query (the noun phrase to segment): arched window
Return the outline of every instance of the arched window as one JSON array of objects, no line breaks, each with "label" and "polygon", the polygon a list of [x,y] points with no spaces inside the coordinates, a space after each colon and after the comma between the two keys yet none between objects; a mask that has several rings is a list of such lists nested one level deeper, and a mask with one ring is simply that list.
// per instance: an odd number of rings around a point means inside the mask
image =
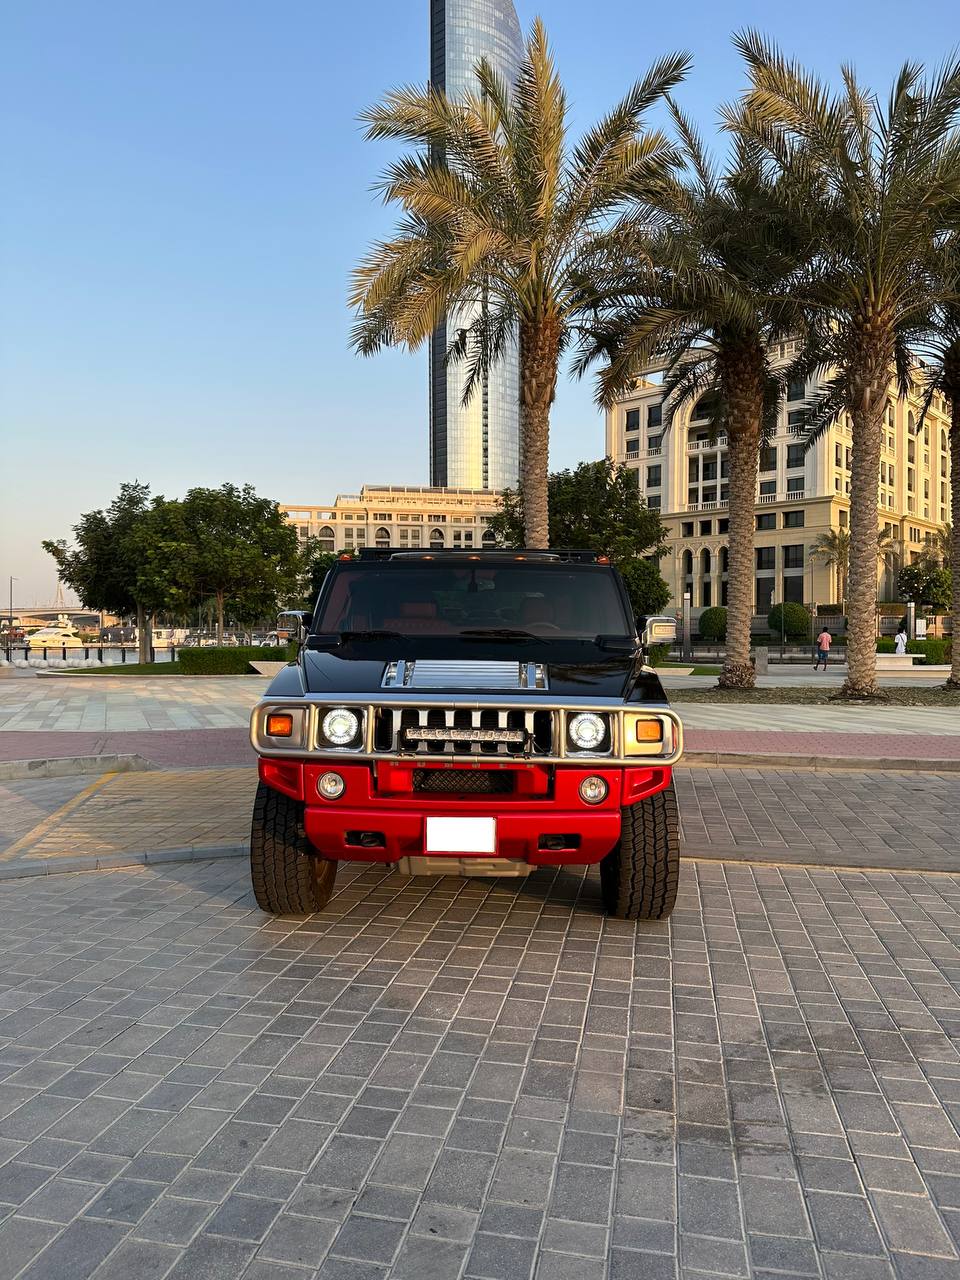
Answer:
[{"label": "arched window", "polygon": [[704,607],[709,607],[713,604],[712,593],[712,584],[710,576],[711,568],[711,554],[709,549],[705,548],[701,551],[700,558],[701,590],[700,604]]},{"label": "arched window", "polygon": [[940,446],[943,453],[948,453],[948,439],[946,431],[941,431],[941,437]]},{"label": "arched window", "polygon": [[444,537],[443,533],[440,529],[434,528],[430,533],[430,546],[434,549],[442,549],[444,545]]},{"label": "arched window", "polygon": [[389,530],[383,527],[377,529],[375,536],[375,541],[377,546],[390,546],[390,534]]},{"label": "arched window", "polygon": [[885,424],[887,429],[892,431],[894,427],[894,411],[892,403],[888,400],[886,405],[885,414]]},{"label": "arched window", "polygon": [[692,414],[692,419],[696,420],[705,419],[711,419],[716,415],[719,405],[719,398],[715,392],[707,392],[697,401]]},{"label": "arched window", "polygon": [[321,551],[328,553],[335,551],[335,534],[333,529],[328,526],[324,526],[319,532],[318,538]]},{"label": "arched window", "polygon": [[685,550],[682,559],[683,571],[683,575],[686,579],[692,577],[693,571],[693,553],[689,550]]},{"label": "arched window", "polygon": [[908,418],[907,425],[908,433],[911,437],[916,434],[916,420],[913,412],[908,412]]},{"label": "arched window", "polygon": [[491,529],[488,528],[484,530],[482,537],[482,545],[486,547],[492,547],[496,545],[496,537],[494,533]]},{"label": "arched window", "polygon": [[711,570],[711,554],[709,549],[705,548],[701,551],[700,564],[701,573],[705,575],[709,574]]},{"label": "arched window", "polygon": [[727,547],[722,547],[719,552],[721,573],[725,575],[728,571],[729,552]]}]

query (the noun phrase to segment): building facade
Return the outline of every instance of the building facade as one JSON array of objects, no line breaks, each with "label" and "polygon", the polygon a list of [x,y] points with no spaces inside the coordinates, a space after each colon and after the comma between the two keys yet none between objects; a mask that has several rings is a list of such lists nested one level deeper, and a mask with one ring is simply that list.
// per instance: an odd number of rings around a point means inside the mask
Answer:
[{"label": "building facade", "polygon": [[[515,344],[491,371],[465,407],[461,402],[465,376],[464,363],[446,365],[445,356],[452,337],[472,321],[469,310],[451,315],[434,331],[430,348],[430,472],[432,485],[501,490],[516,485],[519,473],[519,361]],[[521,29],[511,0],[430,0],[431,82],[453,99],[476,87],[475,64],[485,56],[508,84],[514,84],[522,55]]]},{"label": "building facade", "polygon": [[[607,455],[637,471],[640,490],[650,507],[658,509],[667,531],[667,552],[660,565],[676,608],[688,591],[694,611],[727,602],[728,493],[726,437],[714,435],[708,397],[678,410],[669,429],[663,427],[662,388],[654,376],[638,379],[632,392],[619,400],[606,414]],[[845,416],[808,449],[804,446],[801,407],[810,390],[794,383],[780,409],[776,431],[761,454],[755,513],[755,609],[759,616],[784,599],[810,605],[837,603],[837,569],[810,554],[820,535],[849,528],[852,445],[851,423]],[[890,552],[878,559],[878,599],[896,600],[896,575],[903,564],[911,563],[950,518],[950,468],[947,409],[941,396],[936,395],[918,432],[923,396],[919,382],[904,401],[891,387],[885,414],[879,482],[879,525],[890,538]],[[779,355],[790,356],[791,343],[784,343]]]},{"label": "building facade", "polygon": [[372,546],[411,550],[473,549],[496,545],[493,533],[488,528],[489,520],[499,511],[498,493],[474,489],[403,486],[364,486],[358,494],[339,494],[331,505],[281,505],[281,509],[297,529],[300,539],[316,538],[322,551],[341,553]]}]

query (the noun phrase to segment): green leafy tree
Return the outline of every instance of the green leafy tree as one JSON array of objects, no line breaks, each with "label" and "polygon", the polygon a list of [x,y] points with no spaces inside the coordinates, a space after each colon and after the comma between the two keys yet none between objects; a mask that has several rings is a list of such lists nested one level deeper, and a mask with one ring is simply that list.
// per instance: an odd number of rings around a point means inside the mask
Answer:
[{"label": "green leafy tree", "polygon": [[163,503],[162,497],[151,501],[149,486],[135,482],[122,485],[119,493],[108,508],[84,513],[73,528],[74,542],[45,540],[41,545],[55,560],[60,579],[75,591],[85,606],[124,617],[136,616],[140,661],[149,662],[151,654],[151,621],[153,613],[164,605],[164,596],[145,569],[147,539],[144,534],[156,506]]},{"label": "green leafy tree", "polygon": [[[617,561],[651,553],[662,554],[665,531],[658,512],[647,507],[639,491],[636,472],[609,459],[581,463],[575,468],[552,473],[548,479],[549,537],[551,545],[565,548],[595,550]],[[501,508],[490,522],[490,529],[502,544],[513,547],[524,546],[524,490],[520,488],[501,494]]]},{"label": "green leafy tree", "polygon": [[729,519],[727,644],[720,687],[751,688],[756,677],[750,659],[750,628],[754,605],[754,540],[759,448],[775,427],[786,384],[776,358],[777,340],[799,329],[803,315],[793,303],[789,283],[803,261],[811,234],[781,185],[771,179],[755,150],[736,137],[726,170],[716,172],[689,120],[671,103],[674,124],[681,139],[686,172],[681,179],[663,182],[652,199],[650,216],[623,235],[623,255],[610,255],[597,267],[596,302],[599,316],[577,367],[582,371],[596,360],[607,360],[599,381],[601,401],[608,405],[632,386],[635,378],[653,365],[663,367],[663,430],[670,430],[680,409],[697,403],[697,416],[709,416],[714,438],[727,437]]},{"label": "green leafy tree", "polygon": [[476,66],[478,89],[453,102],[437,87],[397,89],[363,115],[369,139],[399,140],[417,149],[389,166],[380,186],[385,202],[398,204],[405,215],[392,239],[374,245],[354,273],[350,300],[359,312],[352,345],[365,356],[391,345],[420,348],[444,320],[455,335],[447,353],[450,360],[465,363],[464,402],[477,391],[489,370],[515,342],[519,349],[522,480],[526,546],[547,546],[549,420],[562,353],[593,307],[582,286],[589,263],[620,238],[621,219],[662,182],[676,154],[661,132],[643,130],[646,110],[683,77],[690,60],[683,54],[660,59],[624,99],[572,149],[567,146],[567,99],[553,63],[543,25],[534,21],[515,86],[511,89],[484,59]]},{"label": "green leafy tree", "polygon": [[316,540],[312,540],[304,552],[305,564],[305,588],[303,608],[313,609],[327,574],[336,562],[343,557],[339,553],[320,550]]},{"label": "green leafy tree", "polygon": [[954,55],[925,83],[920,65],[904,63],[885,103],[858,82],[852,68],[843,70],[843,89],[836,93],[753,31],[735,38],[747,63],[751,86],[741,102],[727,113],[727,125],[755,148],[784,183],[818,230],[816,252],[794,283],[809,320],[807,344],[792,373],[835,371],[810,409],[814,434],[843,413],[852,421],[851,503],[847,696],[879,696],[875,666],[876,537],[878,522],[878,479],[883,419],[891,377],[895,375],[903,394],[909,388],[912,341],[928,328],[937,305],[953,294],[941,271],[944,234],[955,220],[960,194],[960,60]]},{"label": "green leafy tree", "polygon": [[217,641],[222,644],[227,603],[236,619],[243,623],[275,615],[282,603],[298,594],[300,556],[297,534],[274,501],[258,496],[250,485],[240,487],[227,483],[217,489],[193,488],[167,514],[170,540],[165,549],[172,567],[166,584],[169,598],[190,598],[197,601],[208,595],[216,602]]},{"label": "green leafy tree", "polygon": [[931,552],[921,552],[914,562],[901,568],[897,580],[898,589],[903,599],[941,611],[949,609],[952,601],[952,576],[949,569],[942,567],[936,555]]},{"label": "green leafy tree", "polygon": [[638,621],[646,617],[663,613],[670,600],[670,592],[667,584],[660,573],[656,560],[645,558],[633,558],[616,562],[630,598],[634,614]]},{"label": "green leafy tree", "polygon": [[[664,551],[665,531],[658,512],[647,507],[639,491],[636,472],[607,458],[551,474],[548,479],[549,543],[558,548],[593,550],[609,556],[624,578],[636,615],[645,616],[662,611],[669,601],[669,589],[659,572],[658,562]],[[500,509],[488,524],[501,546],[520,547],[525,545],[523,489],[502,493]]]}]

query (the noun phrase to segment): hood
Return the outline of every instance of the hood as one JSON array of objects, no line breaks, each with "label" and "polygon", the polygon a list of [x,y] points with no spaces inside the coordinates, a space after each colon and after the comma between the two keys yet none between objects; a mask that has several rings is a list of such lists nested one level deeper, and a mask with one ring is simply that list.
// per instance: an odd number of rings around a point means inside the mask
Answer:
[{"label": "hood", "polygon": [[441,653],[408,652],[400,653],[398,643],[347,645],[327,650],[303,650],[300,659],[305,690],[315,695],[347,695],[430,697],[492,695],[501,692],[513,698],[556,700],[604,700],[664,703],[666,699],[656,673],[643,667],[639,653],[611,654],[594,645],[568,644],[525,646],[463,646],[452,653],[446,646]]}]

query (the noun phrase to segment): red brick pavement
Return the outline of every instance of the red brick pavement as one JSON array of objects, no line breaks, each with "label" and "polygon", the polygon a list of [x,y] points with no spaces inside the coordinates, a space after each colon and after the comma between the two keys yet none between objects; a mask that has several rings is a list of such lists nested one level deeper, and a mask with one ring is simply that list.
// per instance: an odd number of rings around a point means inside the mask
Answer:
[{"label": "red brick pavement", "polygon": [[[253,763],[254,758],[245,729],[166,730],[101,733],[65,731],[0,731],[0,761],[108,754],[138,754],[160,767],[215,767]],[[719,752],[752,755],[765,754],[877,759],[960,760],[960,736],[689,729],[684,736],[688,752]]]}]

